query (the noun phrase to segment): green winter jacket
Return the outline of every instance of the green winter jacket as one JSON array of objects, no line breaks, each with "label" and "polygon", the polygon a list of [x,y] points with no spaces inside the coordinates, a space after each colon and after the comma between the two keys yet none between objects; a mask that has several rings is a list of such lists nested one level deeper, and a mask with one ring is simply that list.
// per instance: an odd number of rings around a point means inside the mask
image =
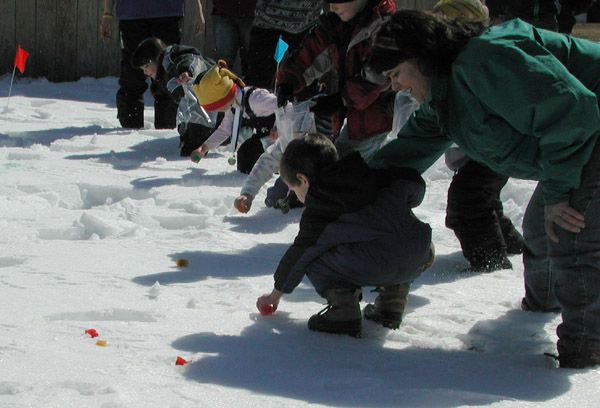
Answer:
[{"label": "green winter jacket", "polygon": [[569,191],[579,186],[583,166],[587,163],[600,133],[600,114],[598,103],[600,88],[600,44],[536,28],[518,19],[491,28],[480,36],[472,38],[452,65],[451,74],[433,78],[429,98],[402,129],[397,139],[382,148],[374,160],[374,165],[390,165],[411,167],[423,172],[454,142],[471,158],[502,174],[517,178],[540,180],[546,204],[568,201]]}]

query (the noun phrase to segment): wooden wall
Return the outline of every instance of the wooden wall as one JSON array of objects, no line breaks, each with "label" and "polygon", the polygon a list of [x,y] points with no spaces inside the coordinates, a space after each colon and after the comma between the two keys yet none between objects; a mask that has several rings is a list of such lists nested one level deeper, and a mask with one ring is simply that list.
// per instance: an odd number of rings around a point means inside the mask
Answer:
[{"label": "wooden wall", "polygon": [[[85,76],[95,77],[114,76],[118,75],[119,55],[119,41],[116,20],[114,24],[112,41],[104,42],[99,37],[99,29],[103,8],[103,0],[0,0],[0,75],[12,72],[17,43],[30,53],[25,74],[30,77],[45,77],[52,81],[73,81]],[[192,0],[186,0],[186,13],[183,30],[183,43],[195,46],[212,56],[212,41],[210,11],[212,7],[212,0],[202,0],[207,23],[206,34],[202,36],[195,36],[193,32],[193,24],[196,8]],[[438,0],[395,0],[399,8],[431,8]]]}]

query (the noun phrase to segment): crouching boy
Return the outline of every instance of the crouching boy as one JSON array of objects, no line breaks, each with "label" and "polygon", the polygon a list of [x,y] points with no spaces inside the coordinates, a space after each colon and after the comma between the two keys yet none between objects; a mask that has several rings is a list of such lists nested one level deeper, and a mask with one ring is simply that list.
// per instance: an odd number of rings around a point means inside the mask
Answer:
[{"label": "crouching boy", "polygon": [[360,306],[361,287],[374,285],[379,293],[374,303],[365,306],[364,317],[395,330],[401,323],[410,283],[432,264],[434,256],[429,225],[417,219],[411,209],[421,204],[426,186],[417,172],[403,168],[373,169],[367,166],[359,153],[352,153],[339,160],[335,146],[327,137],[316,134],[309,134],[303,138],[291,141],[283,154],[280,165],[280,176],[305,206],[300,222],[300,230],[292,245],[283,256],[274,275],[274,290],[257,299],[257,308],[262,311],[269,306],[276,309],[283,294],[292,292],[306,274],[319,295],[327,299],[327,307],[309,319],[308,327],[312,330],[360,337],[362,322]]}]

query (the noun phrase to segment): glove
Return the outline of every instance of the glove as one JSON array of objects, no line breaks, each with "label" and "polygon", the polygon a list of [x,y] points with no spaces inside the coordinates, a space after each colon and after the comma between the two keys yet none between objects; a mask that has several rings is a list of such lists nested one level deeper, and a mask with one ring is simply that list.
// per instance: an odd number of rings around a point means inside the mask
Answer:
[{"label": "glove", "polygon": [[284,106],[293,99],[293,88],[291,84],[286,83],[282,83],[277,86],[276,94],[277,96],[277,106],[282,107]]},{"label": "glove", "polygon": [[311,112],[315,113],[315,115],[326,116],[330,116],[336,113],[341,110],[344,106],[343,100],[341,94],[337,93],[329,95],[318,96],[312,99],[314,105],[310,109]]},{"label": "glove", "polygon": [[247,194],[242,194],[236,198],[234,202],[234,207],[241,213],[247,213],[250,209],[252,204],[253,198],[251,195]]},{"label": "glove", "polygon": [[273,186],[267,189],[267,194],[264,202],[266,206],[270,208],[273,207],[277,208],[277,203],[280,199],[284,199],[287,195],[289,190],[287,186],[279,176],[275,182]]}]

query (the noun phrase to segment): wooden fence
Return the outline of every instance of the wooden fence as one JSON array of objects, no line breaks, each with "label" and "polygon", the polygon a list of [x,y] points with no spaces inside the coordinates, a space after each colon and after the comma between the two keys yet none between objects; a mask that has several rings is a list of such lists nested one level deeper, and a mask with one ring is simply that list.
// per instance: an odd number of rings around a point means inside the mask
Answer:
[{"label": "wooden fence", "polygon": [[[99,27],[103,9],[103,0],[0,0],[0,74],[12,73],[17,43],[30,53],[25,76],[36,77],[45,77],[52,81],[73,81],[85,76],[94,77],[117,76],[119,67],[119,41],[116,20],[114,23],[112,40],[107,42],[100,40]],[[210,12],[212,8],[212,0],[202,0],[207,24],[205,36],[195,36],[193,32],[193,24],[196,8],[191,0],[186,0],[186,15],[183,28],[183,43],[196,46],[212,57],[212,34]],[[436,0],[396,0],[397,7],[427,9],[432,7]]]}]

